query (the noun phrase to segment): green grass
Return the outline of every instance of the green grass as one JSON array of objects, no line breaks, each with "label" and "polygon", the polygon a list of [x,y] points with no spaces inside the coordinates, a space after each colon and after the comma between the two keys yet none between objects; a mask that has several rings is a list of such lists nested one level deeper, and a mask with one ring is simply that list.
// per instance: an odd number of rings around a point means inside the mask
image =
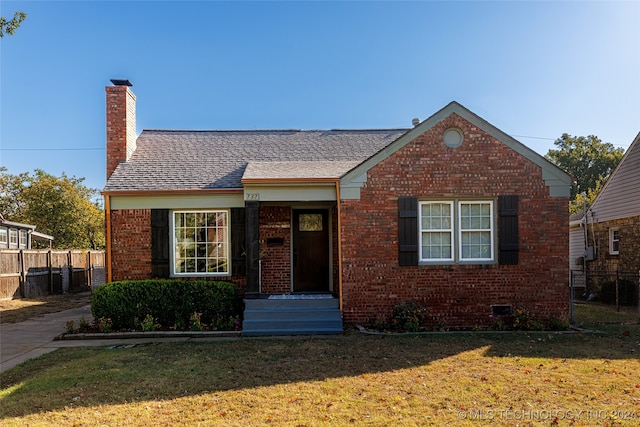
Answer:
[{"label": "green grass", "polygon": [[97,348],[61,349],[28,362],[0,375],[0,425],[132,425],[137,426],[198,425],[248,426],[253,425],[304,426],[339,425],[385,426],[390,425],[640,425],[640,331],[635,312],[612,313],[610,308],[594,305],[576,307],[576,318],[582,327],[600,329],[602,333],[468,333],[403,336],[372,336],[351,332],[339,337],[223,340],[206,342],[164,343],[117,348]]}]

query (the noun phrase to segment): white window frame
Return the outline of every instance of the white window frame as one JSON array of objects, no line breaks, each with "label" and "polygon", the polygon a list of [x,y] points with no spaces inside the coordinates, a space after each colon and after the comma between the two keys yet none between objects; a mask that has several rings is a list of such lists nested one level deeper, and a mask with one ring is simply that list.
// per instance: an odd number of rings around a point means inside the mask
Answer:
[{"label": "white window frame", "polygon": [[18,247],[18,230],[16,229],[9,229],[9,248],[12,249],[17,249]]},{"label": "white window frame", "polygon": [[19,231],[19,235],[18,244],[20,249],[27,249],[28,247],[28,234],[27,230],[21,229]]},{"label": "white window frame", "polygon": [[[495,241],[494,237],[495,233],[494,218],[494,206],[493,201],[459,201],[458,204],[457,216],[458,222],[458,254],[460,262],[489,262],[495,260]],[[463,233],[482,233],[484,232],[489,232],[490,238],[489,257],[463,257]],[[478,228],[463,228],[462,219],[462,205],[489,205],[489,228],[480,227]]]},{"label": "white window frame", "polygon": [[[454,205],[452,201],[427,201],[419,203],[418,222],[419,220],[419,260],[427,262],[453,262],[455,258],[454,229]],[[423,255],[423,236],[426,234],[449,234],[450,238],[450,257],[428,258]],[[423,228],[423,209],[428,206],[432,206],[435,205],[448,205],[450,214],[449,219],[449,228],[437,228],[433,229],[429,228]]]},{"label": "white window frame", "polygon": [[[619,228],[615,227],[617,228],[613,228],[609,229],[609,254],[612,255],[619,255],[619,243],[620,241]],[[617,233],[617,237],[616,239],[616,235]],[[614,247],[617,246],[617,248]]]},{"label": "white window frame", "polygon": [[[495,211],[496,207],[495,201],[491,199],[471,199],[473,200],[459,199],[439,200],[423,200],[419,201],[418,214],[418,239],[419,263],[424,264],[491,264],[496,262],[496,253],[497,249],[496,240],[497,236],[496,215]],[[431,231],[423,228],[422,220],[424,207],[433,204],[449,205],[451,214],[450,223],[452,228],[440,230],[444,233],[450,233],[451,237],[451,257],[447,258],[425,258],[423,252],[423,235],[439,230]],[[490,238],[490,248],[488,257],[463,258],[463,234],[468,233],[476,233],[479,232],[489,232]],[[463,205],[489,205],[489,228],[483,228],[463,229],[461,212]]]},{"label": "white window frame", "polygon": [[8,229],[6,228],[0,228],[0,248],[8,248]]},{"label": "white window frame", "polygon": [[[226,209],[204,209],[200,210],[181,210],[171,211],[170,220],[170,233],[171,251],[170,255],[171,269],[171,275],[177,277],[191,277],[195,276],[202,277],[209,277],[214,276],[218,277],[231,275],[232,268],[231,263],[231,250],[230,245],[231,219],[230,210]],[[223,212],[226,216],[224,236],[223,241],[217,242],[223,253],[216,257],[198,257],[196,252],[193,257],[184,257],[184,259],[193,259],[196,264],[196,270],[198,269],[198,261],[204,259],[217,259],[222,260],[226,259],[226,271],[190,271],[187,272],[177,271],[177,263],[179,258],[177,252],[178,243],[175,219],[177,214],[218,214]],[[216,242],[206,242],[199,242],[204,245],[216,244]],[[197,245],[197,241],[192,243]]]}]

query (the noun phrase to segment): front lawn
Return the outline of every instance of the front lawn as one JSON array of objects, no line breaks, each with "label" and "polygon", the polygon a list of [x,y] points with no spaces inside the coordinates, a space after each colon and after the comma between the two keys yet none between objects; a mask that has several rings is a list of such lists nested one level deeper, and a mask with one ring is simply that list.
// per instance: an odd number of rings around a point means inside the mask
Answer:
[{"label": "front lawn", "polygon": [[[336,337],[220,340],[204,342],[166,343],[117,347],[61,349],[1,374],[0,425],[136,425],[140,426],[201,425],[245,426],[250,425],[306,426],[329,425],[546,425],[638,425],[640,421],[640,332],[636,311],[623,312],[617,324],[608,323],[610,308],[592,305],[576,306],[576,318],[583,327],[607,326],[605,333],[467,333],[408,336],[370,336],[352,332]],[[605,314],[588,314],[596,310]]]}]

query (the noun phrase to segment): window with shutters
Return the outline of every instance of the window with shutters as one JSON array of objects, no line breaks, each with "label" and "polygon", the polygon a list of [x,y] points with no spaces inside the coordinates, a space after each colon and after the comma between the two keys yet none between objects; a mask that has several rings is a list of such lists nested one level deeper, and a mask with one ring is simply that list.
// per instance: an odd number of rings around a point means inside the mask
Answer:
[{"label": "window with shutters", "polygon": [[173,231],[172,260],[173,274],[177,276],[184,275],[226,275],[230,274],[229,237],[229,212],[225,210],[208,210],[206,211],[173,211],[172,216],[172,222],[171,226]]},{"label": "window with shutters", "polygon": [[468,263],[489,263],[495,261],[495,239],[496,229],[494,221],[494,201],[474,201],[453,200],[449,201],[419,201],[419,261],[430,263],[449,263],[453,262]]}]

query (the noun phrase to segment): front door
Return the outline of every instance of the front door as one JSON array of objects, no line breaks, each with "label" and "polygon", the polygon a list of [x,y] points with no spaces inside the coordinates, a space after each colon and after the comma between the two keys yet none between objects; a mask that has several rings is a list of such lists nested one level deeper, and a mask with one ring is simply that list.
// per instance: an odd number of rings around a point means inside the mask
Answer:
[{"label": "front door", "polygon": [[293,292],[329,292],[329,225],[327,209],[295,209],[293,215]]}]

